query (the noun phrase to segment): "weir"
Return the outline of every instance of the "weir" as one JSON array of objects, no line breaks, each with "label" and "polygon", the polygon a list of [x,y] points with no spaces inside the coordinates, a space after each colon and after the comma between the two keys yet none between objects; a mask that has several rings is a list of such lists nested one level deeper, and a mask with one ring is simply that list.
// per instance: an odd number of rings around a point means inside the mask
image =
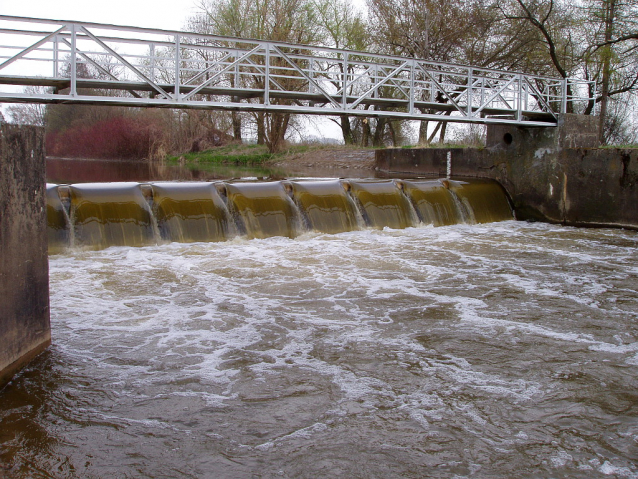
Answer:
[{"label": "weir", "polygon": [[228,209],[212,183],[158,183],[153,185],[152,190],[147,189],[147,192],[152,194],[152,201],[154,214],[160,236],[167,241],[182,242],[213,241],[221,241],[226,239],[231,235]]},{"label": "weir", "polygon": [[491,180],[447,180],[292,180],[267,182],[163,183],[98,183],[63,185],[47,184],[47,207],[49,251],[53,255],[71,247],[101,249],[111,246],[140,246],[173,242],[223,241],[236,236],[244,236],[250,239],[278,236],[293,238],[309,231],[331,234],[367,228],[387,228],[399,229],[421,225],[439,226],[463,223],[472,224],[515,219],[505,191],[498,182]]}]

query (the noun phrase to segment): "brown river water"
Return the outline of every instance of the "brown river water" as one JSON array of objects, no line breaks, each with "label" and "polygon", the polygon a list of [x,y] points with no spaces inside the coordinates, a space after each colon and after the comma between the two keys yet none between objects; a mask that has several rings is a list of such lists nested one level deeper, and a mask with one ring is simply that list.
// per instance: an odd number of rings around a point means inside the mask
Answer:
[{"label": "brown river water", "polygon": [[622,230],[584,229],[509,220],[484,224],[416,225],[402,229],[364,228],[338,233],[301,232],[293,238],[279,236],[251,239],[241,234],[220,242],[170,243],[140,247],[114,246],[96,251],[74,248],[50,256],[52,346],[0,392],[0,478],[114,478],[395,478],[638,478],[638,232]]}]

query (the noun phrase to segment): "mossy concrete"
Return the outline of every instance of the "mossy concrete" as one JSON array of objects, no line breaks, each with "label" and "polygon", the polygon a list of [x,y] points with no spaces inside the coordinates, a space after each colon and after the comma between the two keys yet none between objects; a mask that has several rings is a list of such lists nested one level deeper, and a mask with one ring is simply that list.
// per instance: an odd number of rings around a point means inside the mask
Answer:
[{"label": "mossy concrete", "polygon": [[45,160],[43,132],[41,128],[2,124],[0,128],[0,387],[4,386],[19,370],[49,345],[51,340],[49,314],[49,288],[46,221]]},{"label": "mossy concrete", "polygon": [[458,148],[390,149],[377,151],[377,168],[398,177],[403,173],[431,176],[446,176],[449,156],[451,163],[452,177],[474,177],[495,179],[503,185],[511,198],[518,219],[534,220],[582,226],[612,226],[638,228],[638,150],[627,149],[597,148],[598,123],[596,117],[576,115],[562,115],[556,128],[521,128],[513,126],[488,126],[486,148]]}]

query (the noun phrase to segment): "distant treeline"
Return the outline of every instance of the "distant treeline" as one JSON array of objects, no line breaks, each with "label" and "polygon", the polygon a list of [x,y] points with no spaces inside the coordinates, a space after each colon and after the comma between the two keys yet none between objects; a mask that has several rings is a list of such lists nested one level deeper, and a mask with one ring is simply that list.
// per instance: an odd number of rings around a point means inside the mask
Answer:
[{"label": "distant treeline", "polygon": [[[209,34],[279,41],[396,55],[564,78],[573,77],[596,82],[595,100],[574,113],[599,115],[602,128],[601,143],[625,144],[638,142],[638,1],[634,0],[390,0],[367,0],[364,9],[357,8],[351,0],[203,0],[197,4],[198,11],[185,26],[186,30]],[[47,147],[50,154],[66,156],[145,158],[202,149],[250,138],[274,151],[281,149],[292,132],[302,130],[295,115],[186,110],[151,110],[65,105],[19,105],[8,108],[10,122],[44,124],[47,129]],[[341,128],[343,143],[364,146],[400,145],[410,141],[425,144],[446,139],[446,123],[421,121],[416,139],[406,121],[342,116],[331,119]],[[80,63],[79,76],[99,78],[103,72]],[[468,128],[468,141],[476,141],[476,132]],[[92,94],[109,95],[108,91],[92,90]]]}]

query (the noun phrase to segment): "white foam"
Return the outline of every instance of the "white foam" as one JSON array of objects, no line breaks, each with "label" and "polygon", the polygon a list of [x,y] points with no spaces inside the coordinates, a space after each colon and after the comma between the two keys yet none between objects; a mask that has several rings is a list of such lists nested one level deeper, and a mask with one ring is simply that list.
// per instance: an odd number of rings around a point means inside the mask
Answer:
[{"label": "white foam", "polygon": [[268,451],[280,443],[287,441],[299,439],[308,439],[318,432],[322,432],[328,429],[327,425],[323,423],[316,423],[311,426],[294,431],[291,433],[280,437],[272,441],[267,442],[254,447],[256,450]]},{"label": "white foam", "polygon": [[618,477],[622,477],[632,479],[638,478],[638,473],[637,473],[626,467],[622,467],[616,466],[609,462],[610,461],[605,461],[598,469],[602,474],[609,475],[614,475]]},{"label": "white foam", "polygon": [[573,456],[569,454],[564,450],[560,450],[549,459],[553,467],[560,468],[564,467],[569,463],[573,461]]},{"label": "white foam", "polygon": [[[546,265],[567,260],[570,267],[587,261],[602,262],[607,253],[589,247],[578,253],[557,244],[575,231],[553,226],[508,222],[490,225],[355,231],[334,235],[308,233],[299,238],[235,239],[222,243],[173,244],[141,248],[111,248],[96,252],[73,252],[51,258],[51,301],[54,342],[68,355],[87,360],[108,371],[113,383],[153,384],[191,378],[212,387],[204,393],[186,388],[181,394],[194,394],[216,408],[236,398],[235,383],[249,372],[254,382],[293,368],[316,375],[335,385],[341,394],[338,401],[357,404],[363,411],[392,406],[425,429],[460,410],[476,427],[490,423],[485,412],[462,401],[455,405],[442,398],[443,391],[430,391],[426,377],[444,389],[462,391],[516,403],[544,397],[544,386],[532,380],[508,377],[508,372],[486,371],[466,359],[461,351],[431,351],[414,337],[438,328],[492,338],[495,332],[513,342],[522,337],[551,339],[560,350],[566,344],[585,344],[590,352],[626,356],[627,363],[638,364],[638,338],[626,337],[627,344],[611,344],[605,331],[580,330],[577,323],[525,317],[525,308],[537,308],[550,319],[559,308],[574,313],[609,316],[607,328],[622,330],[627,314],[611,309],[600,311],[615,280],[593,270],[567,269]],[[634,264],[606,257],[621,276],[636,269]],[[379,363],[378,369],[364,367],[361,357],[366,354]],[[412,367],[418,371],[417,380],[406,384]],[[614,295],[632,297],[632,291],[614,290]],[[510,318],[510,307],[522,312],[521,317]],[[519,293],[515,302],[509,303],[508,291]],[[428,311],[448,311],[448,316],[436,317]],[[384,376],[396,369],[398,378]]]}]

